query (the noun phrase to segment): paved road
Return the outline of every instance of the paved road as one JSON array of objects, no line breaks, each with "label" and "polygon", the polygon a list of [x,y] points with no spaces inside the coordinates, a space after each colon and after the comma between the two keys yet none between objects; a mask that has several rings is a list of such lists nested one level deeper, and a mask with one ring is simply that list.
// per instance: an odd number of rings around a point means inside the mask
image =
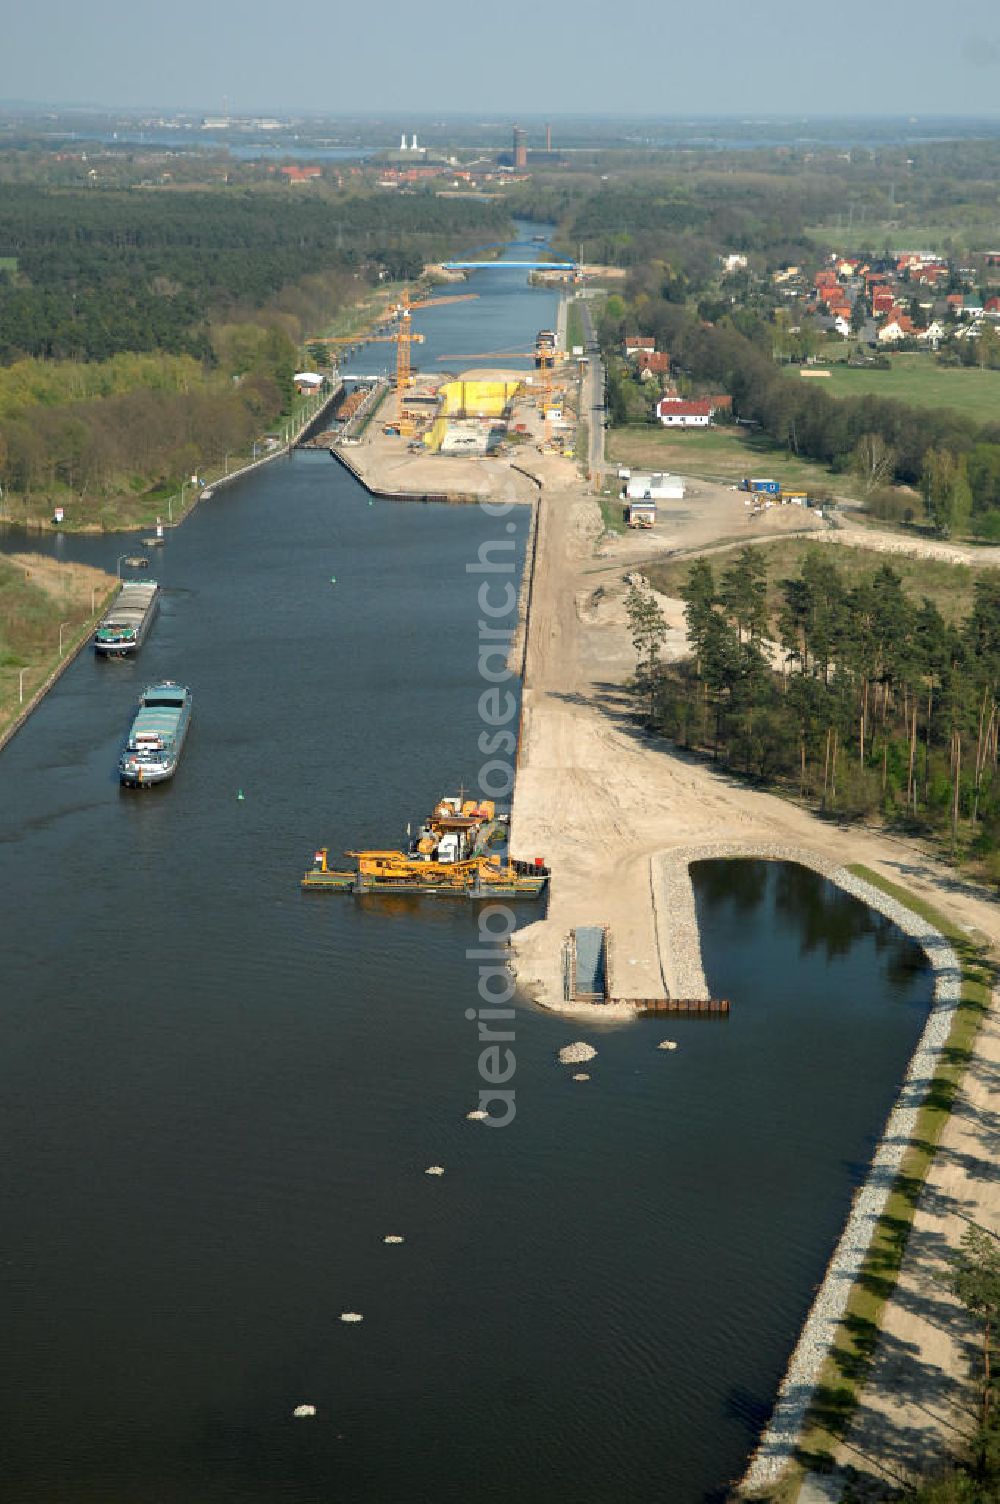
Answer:
[{"label": "paved road", "polygon": [[585,379],[583,408],[589,423],[589,443],[588,466],[595,490],[599,490],[603,480],[605,463],[604,452],[605,422],[606,417],[604,401],[605,385],[604,370],[593,325],[589,303],[584,298],[579,303],[584,331],[585,349],[588,360],[587,374]]}]

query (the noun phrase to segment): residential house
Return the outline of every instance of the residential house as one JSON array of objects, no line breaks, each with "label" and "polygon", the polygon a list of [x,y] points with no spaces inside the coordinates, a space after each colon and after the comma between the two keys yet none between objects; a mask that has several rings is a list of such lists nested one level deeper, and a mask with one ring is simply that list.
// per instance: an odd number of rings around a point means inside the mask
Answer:
[{"label": "residential house", "polygon": [[651,336],[635,335],[625,335],[623,342],[624,356],[629,359],[643,351],[651,354],[655,352],[655,338]]},{"label": "residential house", "polygon": [[670,367],[670,358],[668,352],[641,349],[637,352],[636,364],[640,377],[669,375]]},{"label": "residential house", "polygon": [[318,166],[283,166],[278,169],[280,174],[290,183],[299,184],[322,178],[322,169]]},{"label": "residential house", "polygon": [[914,337],[915,329],[911,319],[904,313],[896,311],[892,313],[878,331],[878,342],[884,344],[895,343],[903,339]]},{"label": "residential house", "polygon": [[947,282],[949,275],[949,270],[946,264],[940,263],[931,263],[910,271],[910,281],[919,285],[935,288],[943,282]]},{"label": "residential house", "polygon": [[657,416],[663,426],[686,429],[691,428],[707,428],[711,423],[715,408],[711,399],[701,399],[693,400],[676,397],[663,397],[657,405]]}]

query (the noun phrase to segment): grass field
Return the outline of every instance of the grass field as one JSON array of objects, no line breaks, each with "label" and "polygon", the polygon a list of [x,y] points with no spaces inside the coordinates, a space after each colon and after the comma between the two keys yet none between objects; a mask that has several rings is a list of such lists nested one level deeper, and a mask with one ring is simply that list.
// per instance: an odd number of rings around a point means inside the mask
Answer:
[{"label": "grass field", "polygon": [[[850,587],[888,563],[901,578],[905,592],[918,602],[925,596],[932,600],[948,622],[956,622],[968,613],[972,603],[975,583],[980,578],[995,577],[995,571],[973,569],[938,560],[914,559],[867,549],[816,543],[807,538],[793,538],[755,546],[755,555],[766,564],[768,576],[768,606],[773,618],[780,603],[780,580],[798,577],[807,551],[820,548]],[[687,578],[693,559],[680,557],[650,562],[643,567],[655,588],[665,594],[676,597],[680,586]],[[744,544],[736,542],[728,549],[707,556],[718,580]]]},{"label": "grass field", "polygon": [[567,307],[566,340],[567,350],[571,351],[576,346],[581,346],[585,343],[582,316],[579,306],[575,300],[570,300]]},{"label": "grass field", "polygon": [[[918,407],[949,407],[964,412],[980,423],[1000,421],[1000,371],[974,368],[950,368],[938,365],[933,353],[901,353],[891,357],[892,365],[890,370],[851,367],[840,363],[829,366],[829,377],[809,378],[810,384],[837,397],[871,394],[899,400]],[[789,370],[789,379],[805,383],[798,370]]]},{"label": "grass field", "polygon": [[117,587],[117,581],[102,571],[81,564],[57,562],[43,555],[17,554],[0,559],[0,733],[15,718],[21,708],[21,688],[25,704],[83,635],[89,633],[95,617],[101,614]]},{"label": "grass field", "polygon": [[924,223],[902,224],[898,221],[867,221],[848,226],[825,225],[809,227],[805,233],[824,250],[833,249],[846,254],[873,247],[880,248],[887,243],[902,250],[918,250],[932,253],[944,251],[958,239],[971,244],[972,249],[987,249],[1000,242],[1000,219],[995,224],[977,223],[971,229],[967,216],[958,207],[955,211],[955,222],[951,224],[930,222]]},{"label": "grass field", "polygon": [[821,465],[772,448],[745,428],[721,427],[699,432],[678,433],[643,424],[609,430],[607,437],[607,458],[616,464],[674,473],[731,484],[746,475],[765,476],[778,480],[785,489],[803,489],[820,495],[833,494],[848,497],[855,496],[853,478],[848,475],[837,475]]}]

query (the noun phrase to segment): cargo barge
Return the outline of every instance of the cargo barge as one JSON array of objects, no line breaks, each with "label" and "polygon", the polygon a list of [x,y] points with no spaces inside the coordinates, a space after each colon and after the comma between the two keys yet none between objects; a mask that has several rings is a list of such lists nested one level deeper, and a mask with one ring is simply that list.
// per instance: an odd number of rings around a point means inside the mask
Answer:
[{"label": "cargo barge", "polygon": [[351,892],[357,895],[410,893],[473,898],[540,898],[551,874],[540,858],[528,863],[490,852],[489,847],[506,842],[508,816],[497,815],[493,801],[462,800],[461,796],[442,799],[405,851],[378,849],[346,852],[357,863],[352,871],[334,871],[328,866],[328,847],[316,850],[313,868],[305,873],[300,885],[308,890]]},{"label": "cargo barge", "polygon": [[138,711],[131,728],[128,741],[119,761],[119,776],[121,784],[132,787],[144,787],[170,780],[176,771],[189,726],[192,710],[192,695],[188,688],[172,681],[164,681],[146,688],[141,697]]},{"label": "cargo barge", "polygon": [[97,655],[107,657],[122,657],[136,654],[142,646],[157,611],[159,603],[159,586],[155,580],[143,581],[126,581],[115,601],[96,628],[93,646]]}]

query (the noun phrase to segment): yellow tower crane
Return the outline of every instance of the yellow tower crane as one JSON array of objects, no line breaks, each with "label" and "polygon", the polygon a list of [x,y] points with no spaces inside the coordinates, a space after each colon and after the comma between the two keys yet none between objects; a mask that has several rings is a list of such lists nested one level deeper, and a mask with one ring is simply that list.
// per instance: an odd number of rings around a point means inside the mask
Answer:
[{"label": "yellow tower crane", "polygon": [[[397,328],[388,334],[380,335],[357,334],[350,336],[324,337],[307,342],[318,344],[394,342],[397,347],[395,389],[395,420],[402,433],[405,427],[412,433],[412,428],[404,418],[405,393],[412,383],[410,346],[414,343],[422,343],[425,335],[412,331],[411,306],[408,289],[404,287],[396,310]],[[420,302],[415,306],[425,306]]]},{"label": "yellow tower crane", "polygon": [[551,433],[550,410],[553,384],[552,380],[555,352],[540,349],[536,352],[540,374],[539,409],[543,419],[543,444],[546,448],[551,442]]},{"label": "yellow tower crane", "polygon": [[402,434],[404,422],[404,408],[405,394],[412,383],[410,346],[414,342],[423,342],[424,336],[413,331],[408,288],[404,287],[397,312],[398,328],[386,338],[396,341],[397,349],[396,374],[396,421]]}]

